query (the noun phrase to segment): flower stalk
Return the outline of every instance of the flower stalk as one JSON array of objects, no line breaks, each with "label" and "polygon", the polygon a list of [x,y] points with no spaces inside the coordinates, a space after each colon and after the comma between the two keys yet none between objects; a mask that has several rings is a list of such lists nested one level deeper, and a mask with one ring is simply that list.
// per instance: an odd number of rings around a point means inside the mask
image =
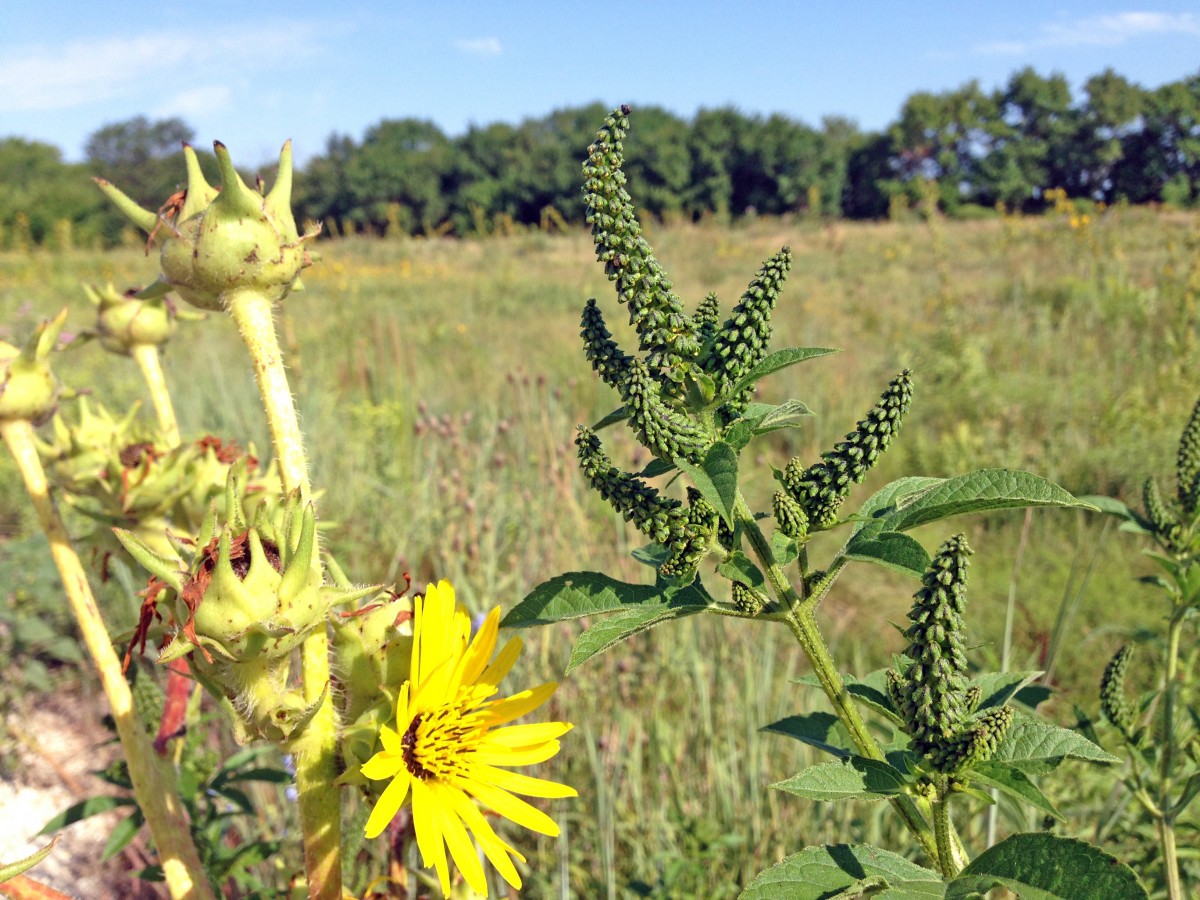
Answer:
[{"label": "flower stalk", "polygon": [[150,344],[136,344],[131,349],[131,354],[138,365],[147,385],[163,439],[170,447],[179,446],[181,439],[180,432],[172,401],[162,369],[158,346]]}]

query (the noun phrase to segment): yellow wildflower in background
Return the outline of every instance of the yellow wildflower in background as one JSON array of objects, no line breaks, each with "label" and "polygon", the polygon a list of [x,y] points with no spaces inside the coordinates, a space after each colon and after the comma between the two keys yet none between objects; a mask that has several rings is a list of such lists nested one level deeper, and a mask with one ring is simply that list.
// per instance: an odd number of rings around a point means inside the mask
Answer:
[{"label": "yellow wildflower in background", "polygon": [[574,788],[499,768],[544,762],[561,748],[557,739],[573,727],[569,723],[555,722],[503,726],[538,707],[551,697],[558,684],[551,682],[495,701],[499,683],[519,657],[523,642],[512,637],[493,659],[501,610],[493,609],[471,641],[469,613],[456,603],[452,585],[444,581],[428,587],[425,597],[414,604],[412,661],[409,681],[402,686],[397,703],[397,730],[384,726],[380,734],[384,748],[362,766],[363,775],[373,780],[391,779],[364,827],[368,838],[379,835],[410,796],[416,837],[425,865],[436,868],[443,893],[449,894],[450,883],[446,849],[473,891],[486,897],[485,874],[471,835],[503,878],[516,889],[522,882],[510,856],[525,861],[524,857],[496,834],[477,805],[542,834],[557,836],[560,830],[552,819],[515,795],[554,798],[578,796]]}]

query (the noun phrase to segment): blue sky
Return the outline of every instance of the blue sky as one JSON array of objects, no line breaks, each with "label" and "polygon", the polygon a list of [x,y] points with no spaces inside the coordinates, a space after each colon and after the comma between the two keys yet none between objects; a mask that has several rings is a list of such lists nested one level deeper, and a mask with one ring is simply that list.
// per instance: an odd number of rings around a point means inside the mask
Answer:
[{"label": "blue sky", "polygon": [[893,122],[905,98],[914,91],[952,89],[973,78],[990,90],[1025,65],[1066,74],[1074,87],[1108,67],[1149,88],[1200,71],[1200,10],[1193,0],[1140,7],[1106,0],[1008,3],[750,2],[744,13],[716,0],[583,3],[551,2],[292,2],[113,3],[4,0],[0,14],[0,137],[14,135],[57,144],[68,159],[80,159],[86,136],[105,124],[142,114],[155,118],[180,116],[194,128],[200,145],[218,137],[247,166],[266,162],[290,136],[300,160],[322,152],[331,131],[361,138],[365,129],[383,118],[428,117],[453,136],[473,124],[519,120],[586,102],[660,104],[686,117],[701,107],[732,104],[749,113],[782,113],[816,126],[828,114],[847,116],[868,130]]}]

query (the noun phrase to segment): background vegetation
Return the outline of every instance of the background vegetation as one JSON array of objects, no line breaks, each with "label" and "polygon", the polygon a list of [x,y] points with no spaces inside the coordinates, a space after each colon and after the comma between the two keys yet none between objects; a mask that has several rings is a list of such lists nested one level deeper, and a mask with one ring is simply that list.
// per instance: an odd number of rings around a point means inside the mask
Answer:
[{"label": "background vegetation", "polygon": [[[994,215],[997,205],[1030,213],[1050,206],[1047,191],[1063,189],[1069,198],[1094,202],[1160,202],[1178,207],[1200,205],[1200,73],[1148,91],[1110,70],[1090,78],[1075,95],[1064,77],[1023,69],[991,93],[972,82],[943,93],[919,92],[907,98],[896,121],[880,132],[863,132],[849,119],[828,116],[817,128],[780,115],[752,116],[730,107],[703,109],[688,120],[656,106],[637,109],[638,139],[628,147],[627,170],[644,211],[671,222],[797,213],[816,218],[875,219],[900,215],[923,199],[960,218]],[[600,103],[557,111],[516,125],[495,122],[450,138],[429,120],[382,119],[359,140],[335,133],[297,176],[297,217],[322,222],[328,233],[485,234],[508,231],[519,224],[558,229],[583,219],[578,160],[608,108]],[[179,143],[195,138],[189,125],[178,119],[154,121],[140,117],[102,127],[87,140],[85,163],[65,164],[57,147],[16,137],[0,139],[0,247],[113,245],[130,238],[127,226],[87,183],[86,175],[103,175],[145,206],[155,209],[177,190],[183,169]]]},{"label": "background vegetation", "polygon": [[[1048,214],[950,223],[928,201],[907,221],[821,224],[801,216],[662,226],[650,236],[680,295],[693,303],[715,289],[729,304],[763,258],[788,243],[797,261],[775,318],[779,345],[843,346],[849,352],[797,368],[769,387],[808,402],[818,415],[806,428],[779,433],[767,461],[779,466],[797,452],[814,458],[850,428],[896,371],[911,365],[918,383],[906,427],[859,496],[902,473],[944,475],[990,465],[1032,469],[1078,494],[1111,493],[1136,505],[1144,476],[1170,470],[1180,428],[1195,400],[1200,310],[1200,216],[1117,204],[1102,211],[1055,194]],[[571,443],[573,427],[609,412],[614,398],[595,381],[578,347],[578,314],[589,295],[610,303],[610,290],[583,230],[548,225],[459,241],[359,238],[330,241],[281,315],[324,516],[340,523],[326,540],[357,580],[451,578],[472,608],[513,604],[535,583],[564,570],[593,567],[633,581],[647,574],[628,556],[639,540],[583,483]],[[808,843],[853,839],[895,847],[884,811],[868,806],[825,809],[765,789],[798,770],[806,749],[759,728],[821,701],[788,679],[801,673],[795,648],[775,636],[707,617],[635,639],[630,653],[599,657],[564,682],[547,715],[578,725],[545,775],[579,787],[580,800],[562,805],[564,841],[515,839],[531,853],[530,897],[549,896],[566,883],[578,896],[730,896],[762,867]],[[977,656],[995,661],[1004,656],[1007,601],[1013,610],[1010,667],[1048,669],[1058,717],[1073,723],[1075,705],[1095,715],[1099,670],[1123,638],[1160,622],[1133,539],[1082,513],[1042,512],[963,520],[974,548],[969,618]],[[38,701],[38,690],[74,691],[88,677],[67,650],[43,636],[72,632],[24,503],[0,505],[0,655],[5,683],[34,687],[0,697],[13,714]],[[245,354],[223,322],[186,323],[164,361],[185,430],[267,440]],[[0,252],[0,338],[23,338],[40,318],[67,304],[77,326],[90,318],[79,282],[111,279],[119,287],[148,281],[155,268],[139,249],[62,251]],[[915,585],[869,566],[846,574],[823,608],[836,659],[858,673],[882,666],[903,642],[882,623],[903,621]],[[1135,864],[1151,847],[1113,813],[1112,776],[1079,766],[1069,794],[1054,797],[1070,820],[1063,832],[1085,835]],[[141,397],[140,380],[92,345],[64,354],[57,369],[67,383],[119,401]],[[562,672],[570,644],[566,626],[527,633],[529,665],[551,679]],[[281,792],[259,799],[259,821],[238,824],[243,833],[281,834],[293,813]],[[136,600],[110,588],[105,615],[116,631],[132,624]],[[301,867],[284,853],[258,865],[271,884]],[[20,497],[15,471],[0,459],[0,496]],[[619,428],[605,437],[614,457],[634,452]],[[639,117],[639,146],[665,146],[640,130],[652,126]],[[968,831],[972,846],[982,846],[983,816]],[[917,535],[933,547],[941,534]]]}]

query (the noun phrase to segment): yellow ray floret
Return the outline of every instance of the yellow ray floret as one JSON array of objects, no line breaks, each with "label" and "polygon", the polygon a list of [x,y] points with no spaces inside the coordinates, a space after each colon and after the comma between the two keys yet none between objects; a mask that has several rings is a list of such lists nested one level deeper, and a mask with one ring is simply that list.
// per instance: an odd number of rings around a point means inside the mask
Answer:
[{"label": "yellow ray floret", "polygon": [[557,836],[560,830],[551,818],[519,797],[558,798],[578,796],[574,788],[500,768],[535,764],[551,758],[559,751],[559,738],[573,727],[563,722],[507,725],[546,702],[557,688],[553,681],[497,700],[498,685],[520,656],[521,640],[513,637],[496,653],[500,610],[493,609],[472,640],[470,614],[456,603],[452,585],[443,580],[414,603],[411,675],[398,694],[396,728],[383,727],[379,736],[384,748],[361,767],[368,779],[389,781],[364,827],[368,838],[380,835],[406,801],[410,801],[417,842],[425,864],[436,869],[444,893],[450,893],[449,856],[475,893],[487,896],[485,875],[475,843],[509,885],[520,889],[522,881],[512,860],[525,858],[496,834],[479,807],[543,834]]}]

